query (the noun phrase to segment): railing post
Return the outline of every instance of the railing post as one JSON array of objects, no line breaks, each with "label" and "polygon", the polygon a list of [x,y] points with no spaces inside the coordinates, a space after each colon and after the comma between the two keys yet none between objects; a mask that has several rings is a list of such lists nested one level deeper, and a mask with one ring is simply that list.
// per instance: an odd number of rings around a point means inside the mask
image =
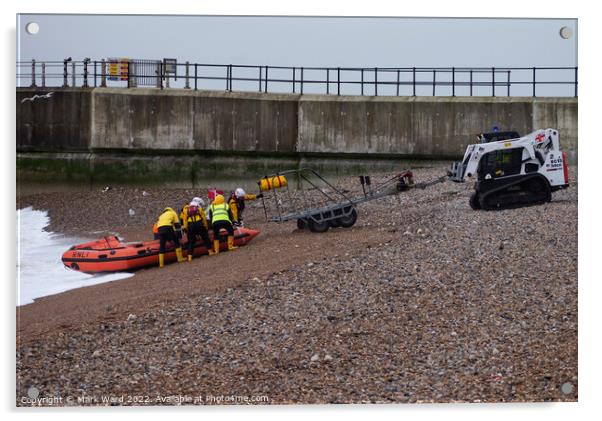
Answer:
[{"label": "railing post", "polygon": [[455,67],[452,67],[452,96],[455,97]]},{"label": "railing post", "polygon": [[495,97],[495,67],[492,67],[492,97]]},{"label": "railing post", "polygon": [[470,69],[469,73],[470,73],[469,85],[470,87],[470,95],[472,98],[473,94],[473,69]]},{"label": "railing post", "polygon": [[258,66],[259,72],[259,92],[262,92],[262,67],[260,66]]},{"label": "railing post", "polygon": [[157,66],[155,71],[156,75],[156,87],[162,89],[163,89],[162,82],[162,61],[157,61]]},{"label": "railing post", "polygon": [[45,67],[46,68],[45,62],[42,62],[41,67],[41,79],[42,87],[46,87],[46,83],[45,79],[46,73]]},{"label": "railing post", "polygon": [[416,68],[414,67],[412,68],[413,80],[413,95],[415,98],[416,94]]},{"label": "railing post", "polygon": [[578,69],[577,65],[574,69],[574,96],[577,97],[578,95]]},{"label": "railing post", "polygon": [[101,62],[101,87],[106,87],[106,63],[105,59],[102,59]]},{"label": "railing post", "polygon": [[133,61],[129,60],[127,62],[127,88],[133,87],[132,86],[132,62]]},{"label": "railing post", "polygon": [[433,69],[433,91],[432,89],[433,94],[431,95],[435,96],[436,94],[436,69]]},{"label": "railing post", "polygon": [[76,85],[76,65],[75,61],[72,61],[72,87],[75,87]]},{"label": "railing post", "polygon": [[305,68],[301,67],[300,82],[300,93],[303,94],[304,90],[304,69]]},{"label": "railing post", "polygon": [[97,61],[95,60],[93,61],[94,67],[94,87],[97,87]]},{"label": "railing post", "polygon": [[511,86],[510,80],[511,74],[511,70],[508,70],[507,73],[507,95],[509,98],[510,94],[510,84]]},{"label": "railing post", "polygon": [[378,68],[376,67],[374,68],[375,76],[374,74],[375,84],[375,96],[378,96]]},{"label": "railing post", "polygon": [[532,96],[535,97],[536,95],[536,67],[533,67],[532,72]]},{"label": "railing post", "polygon": [[64,59],[63,78],[63,83],[62,87],[64,88],[68,87],[68,60],[66,59]]},{"label": "railing post", "polygon": [[89,58],[85,58],[83,62],[83,82],[82,87],[86,87],[85,88],[89,87],[88,82],[88,64],[90,60]]},{"label": "railing post", "polygon": [[296,68],[294,67],[291,69],[293,70],[292,75],[292,88],[293,93],[296,93],[296,86],[295,88],[296,82],[295,80],[296,76]]},{"label": "railing post", "polygon": [[233,90],[233,66],[231,63],[229,66],[229,91],[232,92]]},{"label": "railing post", "polygon": [[340,96],[340,67],[337,67],[337,95]]},{"label": "railing post", "polygon": [[198,89],[198,65],[196,62],[194,65],[194,90],[197,91]]},{"label": "railing post", "polygon": [[35,69],[36,65],[35,63],[35,59],[32,59],[32,64],[31,79],[31,83],[30,87],[36,87],[36,80]]},{"label": "railing post", "polygon": [[265,67],[265,93],[269,92],[268,91],[268,85],[269,77],[268,75],[269,67],[267,64]]},{"label": "railing post", "polygon": [[362,67],[361,72],[361,94],[363,97],[364,93],[364,70]]},{"label": "railing post", "polygon": [[326,86],[326,93],[328,96],[329,92],[329,83],[330,85],[329,78],[329,70],[331,69],[327,68],[326,71],[327,69]]},{"label": "railing post", "polygon": [[399,92],[400,76],[400,70],[397,70],[397,77],[396,82],[397,80],[396,87],[396,96],[399,96]]},{"label": "railing post", "polygon": [[184,89],[190,89],[189,76],[189,63],[187,60],[185,63],[185,84]]},{"label": "railing post", "polygon": [[163,81],[164,69],[164,61],[160,61],[159,63],[158,76],[158,86],[162,91],[164,87]]}]

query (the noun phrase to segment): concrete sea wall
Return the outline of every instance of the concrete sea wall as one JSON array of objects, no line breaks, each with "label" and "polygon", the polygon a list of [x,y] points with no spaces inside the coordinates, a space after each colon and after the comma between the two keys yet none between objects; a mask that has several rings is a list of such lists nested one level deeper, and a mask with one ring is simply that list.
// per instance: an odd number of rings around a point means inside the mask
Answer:
[{"label": "concrete sea wall", "polygon": [[[240,168],[264,171],[266,166],[288,164],[314,158],[335,162],[348,160],[455,159],[462,155],[467,144],[474,142],[474,135],[495,125],[503,129],[527,133],[538,128],[554,127],[560,131],[562,146],[576,162],[578,145],[577,117],[578,107],[576,98],[474,97],[366,97],[219,92],[180,90],[94,88],[86,89],[44,89],[18,88],[16,97],[17,113],[17,150],[22,164],[38,154],[80,154],[78,159],[89,159],[92,169],[124,161],[122,170],[127,170],[132,162],[143,162],[150,173],[168,160],[181,167],[176,173],[191,172],[212,162],[238,162]],[[52,97],[28,101],[22,99],[54,91]],[[262,160],[272,161],[270,165],[262,164]],[[216,171],[223,165],[214,164]]]}]

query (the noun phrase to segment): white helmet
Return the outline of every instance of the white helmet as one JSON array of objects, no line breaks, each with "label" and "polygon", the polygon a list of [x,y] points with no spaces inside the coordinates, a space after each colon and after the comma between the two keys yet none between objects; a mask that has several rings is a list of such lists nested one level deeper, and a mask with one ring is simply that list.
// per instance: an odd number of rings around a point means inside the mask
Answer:
[{"label": "white helmet", "polygon": [[194,197],[191,202],[190,204],[193,205],[193,204],[200,207],[204,207],[204,201],[202,198],[198,197]]},{"label": "white helmet", "polygon": [[235,196],[238,198],[240,198],[246,195],[246,192],[240,187],[235,190]]}]

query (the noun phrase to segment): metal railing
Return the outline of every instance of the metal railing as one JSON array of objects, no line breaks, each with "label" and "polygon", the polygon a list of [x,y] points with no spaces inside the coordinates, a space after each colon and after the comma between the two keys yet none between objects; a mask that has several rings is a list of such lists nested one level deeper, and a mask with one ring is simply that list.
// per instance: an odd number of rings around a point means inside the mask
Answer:
[{"label": "metal railing", "polygon": [[401,68],[381,67],[364,68],[348,67],[302,67],[220,64],[180,63],[157,60],[142,60],[132,59],[127,62],[127,72],[116,75],[108,71],[109,62],[105,60],[93,60],[73,61],[69,59],[61,61],[17,61],[17,74],[18,86],[43,87],[95,87],[118,86],[130,88],[141,86],[152,86],[160,89],[171,88],[236,91],[248,91],[280,93],[316,93],[330,95],[406,96],[578,96],[578,67],[493,67],[489,68],[449,67],[426,68],[422,67]]}]

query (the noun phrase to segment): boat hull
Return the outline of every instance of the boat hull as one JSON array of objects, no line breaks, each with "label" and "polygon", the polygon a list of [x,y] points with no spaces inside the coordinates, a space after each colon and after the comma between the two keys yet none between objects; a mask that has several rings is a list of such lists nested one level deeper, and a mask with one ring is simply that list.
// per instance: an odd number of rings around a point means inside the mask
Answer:
[{"label": "boat hull", "polygon": [[[150,266],[157,266],[159,262],[159,240],[135,243],[123,243],[116,237],[112,236],[88,243],[74,246],[64,253],[62,257],[63,264],[70,269],[88,273],[130,271]],[[238,246],[243,246],[249,243],[254,237],[258,235],[259,231],[242,228],[235,229],[234,244]],[[174,245],[171,241],[166,244],[165,263],[177,261]],[[197,241],[197,245],[193,250],[193,256],[198,257],[209,253],[202,241]],[[182,239],[183,256],[187,256],[187,239],[185,235]],[[220,244],[220,250],[227,250],[227,243],[223,240]],[[226,238],[227,233],[223,231],[221,237]]]}]

